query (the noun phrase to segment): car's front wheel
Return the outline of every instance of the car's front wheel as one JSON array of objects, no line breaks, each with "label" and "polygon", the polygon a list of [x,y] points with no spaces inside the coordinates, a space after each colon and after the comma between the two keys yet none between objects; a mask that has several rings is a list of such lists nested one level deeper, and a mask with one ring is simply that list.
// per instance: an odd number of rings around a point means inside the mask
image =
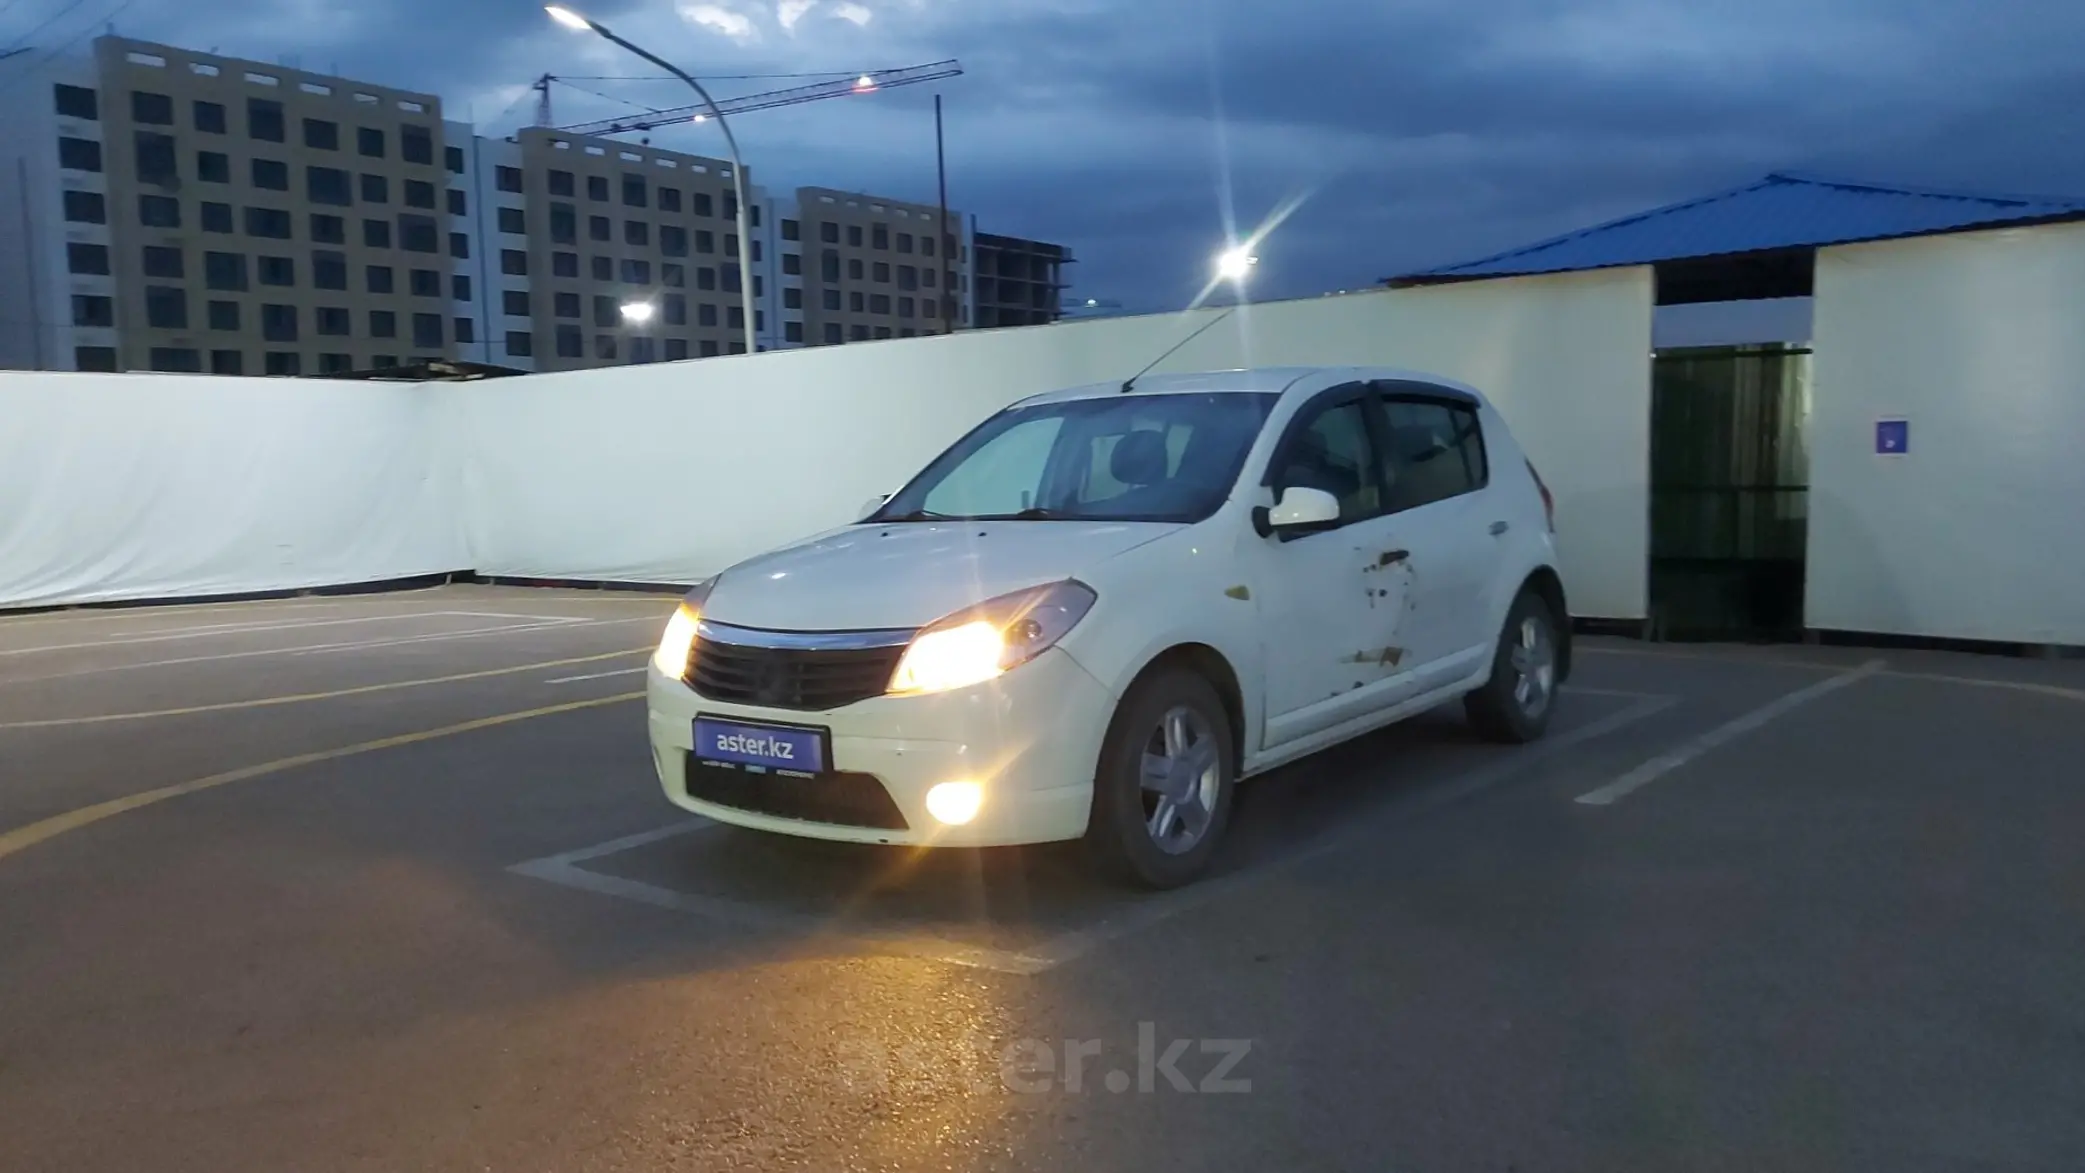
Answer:
[{"label": "car's front wheel", "polygon": [[1489,682],[1465,697],[1466,714],[1481,736],[1494,741],[1522,744],[1539,738],[1545,731],[1555,704],[1558,677],[1558,621],[1547,601],[1533,590],[1523,590],[1513,605],[1496,646]]},{"label": "car's front wheel", "polygon": [[1233,732],[1220,697],[1204,676],[1182,669],[1169,669],[1143,679],[1123,699],[1107,734],[1096,774],[1092,812],[1086,838],[1102,865],[1117,877],[1145,887],[1168,888],[1186,883],[1205,870],[1227,825],[1235,779]]}]

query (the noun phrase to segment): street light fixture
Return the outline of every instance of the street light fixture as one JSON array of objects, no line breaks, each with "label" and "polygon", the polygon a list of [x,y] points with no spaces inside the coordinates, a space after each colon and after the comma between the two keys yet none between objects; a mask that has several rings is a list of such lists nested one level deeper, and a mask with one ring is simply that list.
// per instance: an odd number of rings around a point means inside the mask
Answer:
[{"label": "street light fixture", "polygon": [[[564,27],[577,31],[589,31],[667,71],[692,88],[709,109],[708,117],[714,118],[724,134],[732,166],[736,203],[736,225],[739,242],[739,273],[741,286],[745,352],[750,355],[758,351],[756,326],[757,316],[751,260],[755,243],[749,225],[750,202],[745,179],[745,170],[732,132],[713,98],[697,80],[673,64],[611,32],[608,28],[564,6],[548,5],[545,10],[551,18]],[[635,322],[650,321],[651,307],[646,303],[643,319],[631,317],[631,306],[622,307],[625,319]],[[705,116],[698,115],[695,121],[703,121]]]},{"label": "street light fixture", "polygon": [[648,324],[655,318],[656,306],[649,302],[632,302],[620,305],[620,312],[623,319],[632,325],[641,326]]},{"label": "street light fixture", "polygon": [[1215,263],[1217,274],[1220,278],[1241,283],[1257,263],[1258,259],[1245,246],[1230,248],[1217,256]]}]

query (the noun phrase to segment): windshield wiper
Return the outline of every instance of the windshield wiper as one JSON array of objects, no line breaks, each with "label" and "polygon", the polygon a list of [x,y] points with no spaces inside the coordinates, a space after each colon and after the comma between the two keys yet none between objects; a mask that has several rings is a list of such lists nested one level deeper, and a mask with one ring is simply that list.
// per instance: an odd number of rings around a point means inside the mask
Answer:
[{"label": "windshield wiper", "polygon": [[980,515],[968,520],[993,521],[1058,520],[1074,519],[1076,515],[1038,506],[1031,506],[1012,513],[1004,514]]},{"label": "windshield wiper", "polygon": [[915,509],[905,513],[884,517],[873,518],[874,522],[920,522],[958,519],[952,516],[923,509]]}]

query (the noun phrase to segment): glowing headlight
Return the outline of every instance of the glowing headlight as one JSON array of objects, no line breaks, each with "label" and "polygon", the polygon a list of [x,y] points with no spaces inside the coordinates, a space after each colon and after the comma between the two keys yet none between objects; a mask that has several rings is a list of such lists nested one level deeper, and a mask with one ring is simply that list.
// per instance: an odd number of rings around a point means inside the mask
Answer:
[{"label": "glowing headlight", "polygon": [[940,692],[984,682],[1042,653],[1063,637],[1089,610],[1096,597],[1092,589],[1072,579],[991,599],[930,625],[914,637],[893,674],[888,691],[903,694]]},{"label": "glowing headlight", "polygon": [[653,667],[665,676],[678,679],[684,675],[696,637],[701,608],[706,601],[711,583],[704,583],[690,591],[669,621],[652,660]]}]

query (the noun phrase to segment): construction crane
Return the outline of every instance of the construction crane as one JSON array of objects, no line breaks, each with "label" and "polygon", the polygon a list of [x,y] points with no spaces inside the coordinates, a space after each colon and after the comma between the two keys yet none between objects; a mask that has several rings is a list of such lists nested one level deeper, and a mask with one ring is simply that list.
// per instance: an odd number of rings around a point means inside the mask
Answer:
[{"label": "construction crane", "polygon": [[[855,76],[742,96],[717,102],[717,112],[727,116],[752,111],[800,104],[824,99],[869,94],[882,90],[959,76],[964,72],[957,60],[950,59],[927,64],[865,73]],[[708,104],[696,104],[556,128],[578,135],[604,135],[651,130],[664,126],[707,121],[712,112]],[[560,79],[546,73],[533,86],[538,91],[537,126],[548,126],[551,121],[549,83]]]}]

